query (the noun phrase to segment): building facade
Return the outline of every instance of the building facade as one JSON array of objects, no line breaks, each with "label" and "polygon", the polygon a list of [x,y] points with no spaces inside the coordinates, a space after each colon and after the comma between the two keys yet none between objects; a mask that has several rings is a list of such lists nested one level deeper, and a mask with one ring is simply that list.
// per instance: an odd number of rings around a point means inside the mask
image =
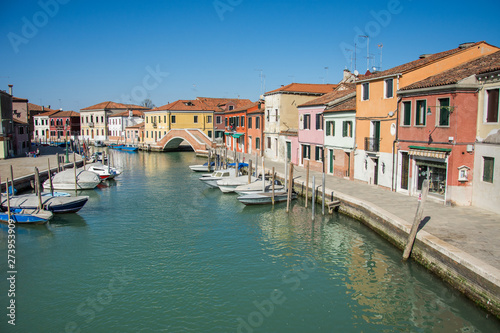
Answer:
[{"label": "building facade", "polygon": [[73,140],[77,139],[80,133],[80,115],[78,112],[70,111],[58,111],[53,113],[48,116],[49,120],[50,128],[49,127],[50,135],[49,139],[52,141],[58,141]]},{"label": "building facade", "polygon": [[144,122],[144,112],[141,110],[128,110],[126,111],[109,116],[108,120],[109,126],[108,130],[109,136],[110,141],[124,142],[129,141],[127,137],[126,128],[137,125]]}]

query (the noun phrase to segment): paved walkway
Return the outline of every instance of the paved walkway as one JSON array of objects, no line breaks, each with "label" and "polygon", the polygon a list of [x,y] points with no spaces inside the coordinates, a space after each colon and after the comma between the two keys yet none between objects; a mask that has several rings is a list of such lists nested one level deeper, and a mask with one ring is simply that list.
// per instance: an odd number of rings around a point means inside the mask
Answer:
[{"label": "paved walkway", "polygon": [[[500,270],[500,215],[474,207],[446,206],[428,199],[425,204],[424,215],[428,220],[422,229],[436,237],[448,243],[487,264]],[[417,207],[417,198],[392,191],[368,184],[327,175],[325,182],[327,203],[329,201],[331,191],[338,192],[351,196],[383,209],[412,225]],[[295,184],[306,183],[306,170],[302,167],[294,166],[294,178]],[[265,165],[266,170],[270,170],[274,165],[276,172],[284,178],[285,168],[284,164],[266,160]],[[312,176],[315,176],[316,187],[321,186],[322,176],[320,172],[310,171],[309,186],[312,186]],[[245,162],[250,159],[255,160],[255,156],[245,155]],[[259,170],[262,164],[259,157]]]}]

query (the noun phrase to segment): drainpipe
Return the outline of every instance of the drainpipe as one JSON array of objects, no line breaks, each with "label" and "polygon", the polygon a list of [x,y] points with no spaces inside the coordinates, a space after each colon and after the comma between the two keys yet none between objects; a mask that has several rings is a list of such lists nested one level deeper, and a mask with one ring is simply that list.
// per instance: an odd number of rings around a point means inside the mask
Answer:
[{"label": "drainpipe", "polygon": [[[393,168],[392,177],[391,190],[395,192],[396,190],[395,179],[397,179],[398,169],[397,165],[398,161],[398,158],[396,150],[396,144],[398,141],[399,118],[399,114],[400,104],[403,98],[399,98],[397,102],[396,115],[396,133],[395,138],[393,142]],[[398,80],[398,86],[399,84],[399,78]]]}]

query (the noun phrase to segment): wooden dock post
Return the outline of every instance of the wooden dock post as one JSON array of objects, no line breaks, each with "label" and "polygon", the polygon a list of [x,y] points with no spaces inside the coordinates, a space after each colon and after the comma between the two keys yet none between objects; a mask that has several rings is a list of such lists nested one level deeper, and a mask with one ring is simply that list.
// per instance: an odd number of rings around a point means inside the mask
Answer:
[{"label": "wooden dock post", "polygon": [[[13,178],[14,180],[13,171],[13,167],[14,166],[10,165],[10,171],[11,181],[12,195],[16,194],[14,192],[14,187]],[[7,186],[8,188],[8,183]]]},{"label": "wooden dock post", "polygon": [[48,177],[50,186],[50,190],[52,197],[53,195],[53,187],[51,173],[50,162],[50,158],[48,158]]},{"label": "wooden dock post", "polygon": [[248,184],[252,183],[251,182],[252,170],[252,161],[250,158],[249,163],[248,178]]},{"label": "wooden dock post", "polygon": [[312,203],[311,201],[312,209],[312,221],[314,221],[315,217],[315,176],[313,176],[312,179],[312,198],[311,196]]},{"label": "wooden dock post", "polygon": [[37,194],[39,203],[38,207],[41,211],[42,207],[41,190],[40,182],[39,171],[37,167],[35,167],[35,182],[37,189]]},{"label": "wooden dock post", "polygon": [[272,170],[272,204],[274,207],[275,203],[275,168],[273,165]]},{"label": "wooden dock post", "polygon": [[290,162],[289,165],[289,177],[288,182],[287,201],[287,207],[286,211],[288,214],[290,205],[292,194],[293,175],[293,163]]},{"label": "wooden dock post", "polygon": [[418,201],[417,210],[415,216],[409,236],[407,244],[403,254],[403,260],[407,260],[409,258],[420,223],[421,222],[424,209],[425,202],[428,194],[429,186],[429,182],[427,179],[423,181],[422,188]]},{"label": "wooden dock post", "polygon": [[207,166],[208,172],[210,172],[211,154],[211,150],[212,149],[208,148],[208,152],[207,157],[208,157]]},{"label": "wooden dock post", "polygon": [[262,191],[265,192],[265,172],[264,174],[265,166],[264,157],[263,155],[261,159],[262,167]]},{"label": "wooden dock post", "polygon": [[77,182],[77,174],[76,161],[74,160],[73,166],[74,170],[75,182],[75,197],[77,194],[77,187],[78,189]]},{"label": "wooden dock post", "polygon": [[308,206],[308,195],[309,177],[310,168],[309,163],[310,165],[309,160],[307,160],[306,175],[306,185],[305,202],[305,208],[309,207]]},{"label": "wooden dock post", "polygon": [[59,153],[56,153],[57,163],[57,172],[58,172],[62,171],[60,169],[60,162]]},{"label": "wooden dock post", "polygon": [[322,215],[325,215],[325,181],[326,183],[325,174],[323,171],[322,178]]},{"label": "wooden dock post", "polygon": [[7,184],[6,189],[7,201],[8,215],[8,219],[9,221],[7,222],[10,222],[11,218],[10,201],[10,195],[8,190],[8,186],[9,180],[7,177],[6,182],[6,186]]}]

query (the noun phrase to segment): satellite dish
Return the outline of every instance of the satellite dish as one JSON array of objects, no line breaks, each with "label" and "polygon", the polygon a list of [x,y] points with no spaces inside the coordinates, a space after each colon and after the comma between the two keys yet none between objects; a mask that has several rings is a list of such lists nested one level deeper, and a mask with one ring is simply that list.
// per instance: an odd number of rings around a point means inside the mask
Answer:
[{"label": "satellite dish", "polygon": [[353,72],[355,76],[358,76],[359,74],[360,73],[356,70],[353,71],[355,72]]}]

